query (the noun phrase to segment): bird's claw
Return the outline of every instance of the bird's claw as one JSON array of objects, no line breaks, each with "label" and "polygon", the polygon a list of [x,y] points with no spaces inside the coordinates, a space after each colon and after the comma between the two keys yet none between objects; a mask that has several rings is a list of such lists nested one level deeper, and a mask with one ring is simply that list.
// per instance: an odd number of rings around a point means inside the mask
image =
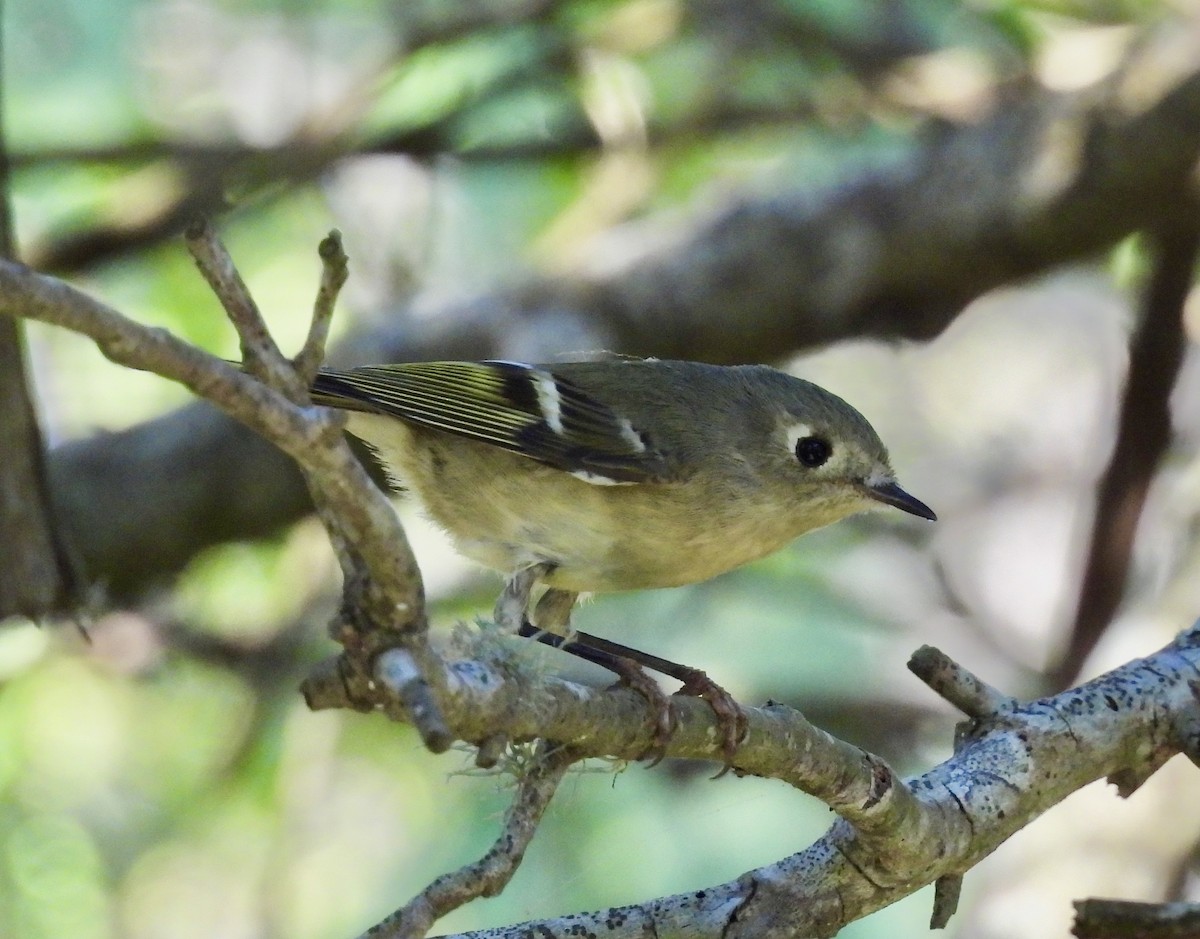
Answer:
[{"label": "bird's claw", "polygon": [[617,658],[620,679],[618,684],[632,689],[647,701],[653,722],[653,730],[649,746],[638,756],[639,760],[648,760],[647,768],[655,766],[665,757],[667,747],[677,727],[677,721],[671,706],[671,697],[665,694],[658,682],[645,671],[641,666],[629,659]]},{"label": "bird's claw", "polygon": [[[715,714],[721,733],[721,747],[725,760],[723,769],[713,778],[720,778],[732,768],[735,755],[748,730],[748,718],[731,694],[700,670],[691,670],[676,696],[693,696],[703,698]],[[638,758],[648,760],[647,768],[655,766],[665,757],[667,747],[679,723],[671,706],[671,696],[667,696],[656,681],[638,664],[628,659],[620,659],[620,684],[638,692],[648,703],[654,723],[654,728],[650,744]]]},{"label": "bird's claw", "polygon": [[707,702],[714,713],[722,735],[722,750],[725,760],[724,767],[712,778],[717,779],[724,775],[732,768],[734,758],[748,731],[748,719],[740,706],[729,692],[710,678],[704,671],[696,669],[691,671],[677,694],[681,695],[701,697]]}]

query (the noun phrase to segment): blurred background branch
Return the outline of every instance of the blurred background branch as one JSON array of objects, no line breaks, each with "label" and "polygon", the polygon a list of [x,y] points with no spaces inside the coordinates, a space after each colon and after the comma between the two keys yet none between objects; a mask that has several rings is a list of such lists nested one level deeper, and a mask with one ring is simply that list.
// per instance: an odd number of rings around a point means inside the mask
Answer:
[{"label": "blurred background branch", "polygon": [[[39,617],[77,608],[82,600],[83,585],[76,561],[59,525],[50,496],[43,441],[28,380],[23,326],[19,320],[6,318],[0,324],[0,452],[6,457],[0,461],[0,530],[6,532],[0,543],[0,620],[16,615]],[[0,258],[16,259],[11,200],[11,174],[4,128],[0,125]],[[5,59],[0,51],[0,67]]]},{"label": "blurred background branch", "polygon": [[1185,352],[1184,310],[1193,282],[1200,236],[1200,205],[1193,205],[1179,226],[1156,230],[1154,237],[1153,272],[1147,288],[1141,320],[1133,336],[1129,369],[1111,462],[1100,483],[1087,561],[1079,591],[1078,607],[1066,650],[1052,673],[1052,682],[1064,687],[1072,681],[1101,638],[1124,596],[1135,536],[1149,488],[1171,441],[1170,397],[1176,385]]}]

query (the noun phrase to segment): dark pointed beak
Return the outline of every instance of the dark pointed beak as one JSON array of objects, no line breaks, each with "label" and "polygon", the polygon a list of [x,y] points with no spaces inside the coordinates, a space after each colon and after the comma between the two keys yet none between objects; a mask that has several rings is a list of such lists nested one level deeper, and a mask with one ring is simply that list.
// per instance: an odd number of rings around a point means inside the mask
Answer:
[{"label": "dark pointed beak", "polygon": [[871,498],[916,516],[932,521],[937,521],[937,516],[928,506],[905,491],[894,481],[888,481],[877,483],[866,483],[864,487],[866,494]]}]

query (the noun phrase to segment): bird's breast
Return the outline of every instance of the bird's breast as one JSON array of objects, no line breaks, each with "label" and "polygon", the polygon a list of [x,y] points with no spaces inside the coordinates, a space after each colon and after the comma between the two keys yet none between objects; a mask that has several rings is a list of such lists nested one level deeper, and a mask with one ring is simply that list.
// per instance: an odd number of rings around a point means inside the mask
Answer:
[{"label": "bird's breast", "polygon": [[388,417],[352,414],[348,429],[370,443],[395,480],[415,492],[433,520],[447,531],[463,555],[504,573],[544,561],[556,566],[544,580],[551,586],[578,592],[599,592],[676,586],[706,580],[774,551],[814,525],[772,502],[721,491],[707,492],[693,481],[608,486],[592,484],[513,453],[449,435],[414,428]]}]

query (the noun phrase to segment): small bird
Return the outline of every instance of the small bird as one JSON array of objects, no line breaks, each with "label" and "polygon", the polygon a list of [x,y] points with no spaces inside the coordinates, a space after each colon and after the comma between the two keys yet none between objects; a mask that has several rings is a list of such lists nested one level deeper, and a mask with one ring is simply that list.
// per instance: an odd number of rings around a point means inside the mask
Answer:
[{"label": "small bird", "polygon": [[[566,643],[570,612],[579,594],[675,586],[702,581],[773,552],[804,533],[875,505],[886,504],[931,521],[935,512],[899,487],[883,444],[868,421],[844,400],[811,383],[766,366],[720,366],[684,361],[608,358],[538,365],[506,361],[409,363],[320,371],[311,388],[314,403],[350,411],[347,430],[368,444],[396,484],[413,492],[463,555],[510,576],[497,606],[497,618],[512,628],[576,652],[615,670],[653,700],[655,690],[638,681],[624,660],[631,657],[685,681],[685,691],[705,696],[719,713],[739,711],[725,692],[700,672],[577,632]],[[540,583],[548,587],[529,620],[532,590]],[[737,742],[726,727],[726,757]]]}]

